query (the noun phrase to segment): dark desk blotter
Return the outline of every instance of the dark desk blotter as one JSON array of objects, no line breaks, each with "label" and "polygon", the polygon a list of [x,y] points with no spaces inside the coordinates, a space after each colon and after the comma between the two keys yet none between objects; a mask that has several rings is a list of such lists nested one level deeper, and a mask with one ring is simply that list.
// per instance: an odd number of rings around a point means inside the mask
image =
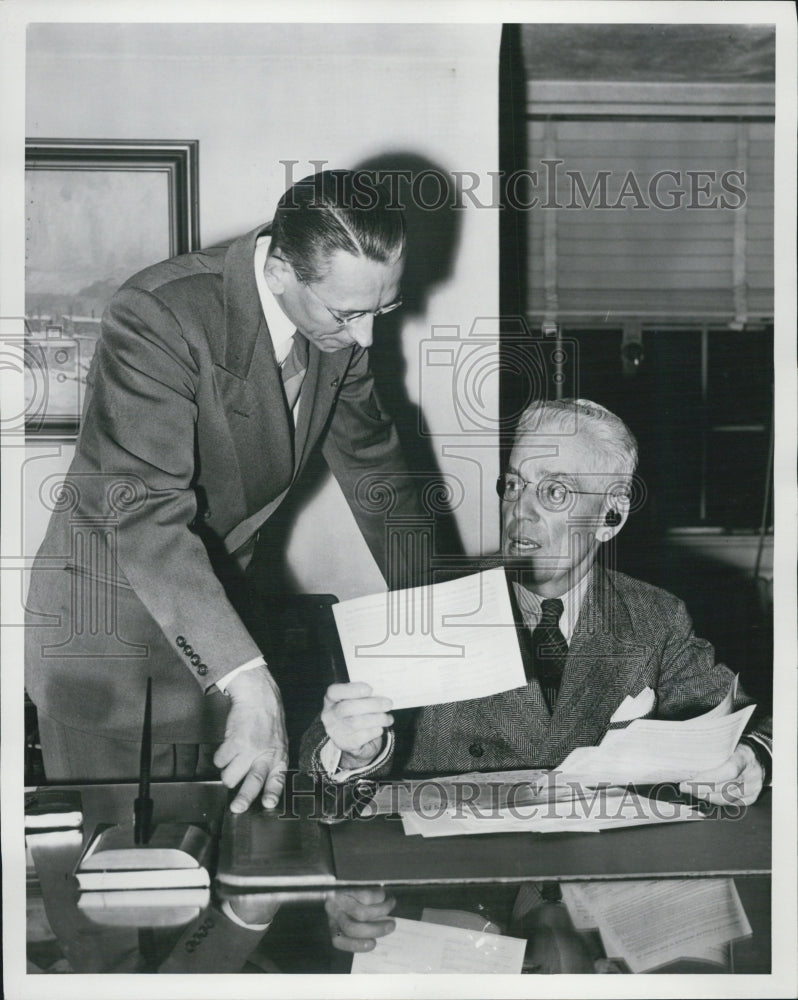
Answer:
[{"label": "dark desk blotter", "polygon": [[767,790],[755,806],[697,822],[635,827],[592,833],[511,833],[432,838],[405,835],[400,818],[392,817],[352,820],[330,828],[336,876],[341,882],[423,882],[520,880],[533,878],[574,879],[724,874],[768,873],[771,866],[771,796]]}]

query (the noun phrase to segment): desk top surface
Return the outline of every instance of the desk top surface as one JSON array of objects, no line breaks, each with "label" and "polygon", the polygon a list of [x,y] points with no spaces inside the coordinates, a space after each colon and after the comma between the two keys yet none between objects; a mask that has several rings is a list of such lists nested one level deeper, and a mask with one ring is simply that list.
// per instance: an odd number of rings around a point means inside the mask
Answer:
[{"label": "desk top surface", "polygon": [[[263,912],[272,922],[266,931],[242,927],[228,916],[231,903],[237,908],[243,899],[216,886],[206,904],[182,910],[182,924],[160,917],[142,926],[104,925],[79,908],[76,885],[70,875],[83,843],[98,822],[128,819],[136,793],[134,784],[79,786],[84,812],[83,830],[48,843],[46,833],[27,836],[35,867],[28,879],[28,960],[45,971],[106,972],[130,971],[211,972],[258,971],[309,972],[348,972],[352,913],[339,914],[356,893],[366,900],[395,898],[393,915],[418,920],[439,912],[458,911],[460,920],[484,919],[492,930],[528,939],[525,971],[633,971],[634,963],[661,971],[766,972],[770,970],[770,794],[738,818],[586,834],[498,834],[428,840],[404,835],[399,821],[385,818],[342,824],[322,831],[331,838],[338,885],[308,889],[286,886],[279,891],[248,892],[242,909],[248,923],[265,923]],[[153,783],[155,821],[178,819],[204,823],[218,833],[228,795],[221,783]],[[617,934],[599,926],[578,926],[573,892],[592,885],[596,925],[610,919],[616,902],[637,913],[636,926],[645,925],[653,943],[649,954],[638,939],[636,959],[624,953]],[[680,931],[686,943],[663,950],[661,914],[671,912],[683,926],[687,898],[699,894],[713,913],[722,905],[732,920]],[[572,968],[575,954],[592,967]],[[615,963],[619,968],[601,969],[601,962]]]}]

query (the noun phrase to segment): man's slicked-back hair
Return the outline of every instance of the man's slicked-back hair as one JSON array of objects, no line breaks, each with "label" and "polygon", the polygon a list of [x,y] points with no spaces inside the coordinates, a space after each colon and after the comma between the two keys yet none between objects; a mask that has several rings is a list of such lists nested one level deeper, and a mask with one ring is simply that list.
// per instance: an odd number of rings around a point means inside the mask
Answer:
[{"label": "man's slicked-back hair", "polygon": [[280,198],[273,221],[270,254],[277,252],[291,264],[300,280],[309,283],[323,279],[329,271],[329,257],[338,250],[384,264],[394,260],[404,252],[406,239],[404,213],[398,205],[393,204],[390,187],[376,183],[375,173],[367,171],[330,170],[311,175],[297,182]]},{"label": "man's slicked-back hair", "polygon": [[519,419],[515,434],[516,443],[523,437],[531,434],[551,432],[571,435],[575,432],[587,432],[608,461],[607,472],[613,475],[622,475],[630,480],[637,467],[638,451],[636,439],[623,420],[601,405],[587,399],[537,400],[526,408]]}]

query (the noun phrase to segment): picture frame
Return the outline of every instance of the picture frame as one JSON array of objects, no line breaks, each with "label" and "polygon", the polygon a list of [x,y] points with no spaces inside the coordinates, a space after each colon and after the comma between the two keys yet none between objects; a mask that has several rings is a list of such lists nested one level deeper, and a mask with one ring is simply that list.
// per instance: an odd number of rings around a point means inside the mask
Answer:
[{"label": "picture frame", "polygon": [[127,278],[157,261],[199,248],[198,140],[124,140],[38,139],[26,140],[25,163],[26,231],[25,338],[25,428],[28,435],[62,438],[77,437],[85,394],[87,374],[99,336],[102,314],[115,291]]}]

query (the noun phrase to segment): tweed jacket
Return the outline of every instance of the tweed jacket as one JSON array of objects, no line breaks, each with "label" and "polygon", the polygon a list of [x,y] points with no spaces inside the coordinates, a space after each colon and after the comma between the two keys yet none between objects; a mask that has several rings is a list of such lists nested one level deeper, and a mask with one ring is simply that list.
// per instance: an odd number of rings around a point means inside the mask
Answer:
[{"label": "tweed jacket", "polygon": [[[428,706],[396,713],[393,756],[375,774],[427,774],[557,766],[575,747],[597,745],[609,729],[619,726],[611,718],[627,695],[635,696],[650,686],[656,698],[648,717],[685,720],[714,707],[727,692],[734,674],[716,661],[712,644],[695,636],[685,604],[672,594],[618,572],[595,567],[569,647],[558,700],[551,713],[536,677],[522,687],[489,697]],[[321,770],[318,755],[326,737],[318,720],[303,740],[302,767],[312,771]],[[531,635],[515,612],[521,652],[526,662],[531,662]],[[768,719],[755,713],[751,724],[768,744],[771,730]],[[751,702],[739,688],[736,708]]]},{"label": "tweed jacket", "polygon": [[63,486],[54,492],[52,517],[33,569],[28,601],[26,687],[39,710],[73,727],[117,738],[138,739],[146,677],[153,676],[153,736],[156,741],[210,742],[222,739],[228,704],[212,685],[230,671],[261,653],[237,613],[243,574],[228,550],[239,526],[283,494],[301,472],[313,447],[319,442],[382,572],[386,566],[385,515],[358,502],[356,487],[364,474],[377,473],[391,483],[397,513],[416,513],[416,501],[404,471],[397,434],[374,389],[367,352],[358,346],[328,354],[311,345],[295,431],[258,294],[253,264],[256,239],[270,230],[266,225],[233,242],[158,263],[130,279],[114,297],[106,313],[92,367],[75,456]]}]

